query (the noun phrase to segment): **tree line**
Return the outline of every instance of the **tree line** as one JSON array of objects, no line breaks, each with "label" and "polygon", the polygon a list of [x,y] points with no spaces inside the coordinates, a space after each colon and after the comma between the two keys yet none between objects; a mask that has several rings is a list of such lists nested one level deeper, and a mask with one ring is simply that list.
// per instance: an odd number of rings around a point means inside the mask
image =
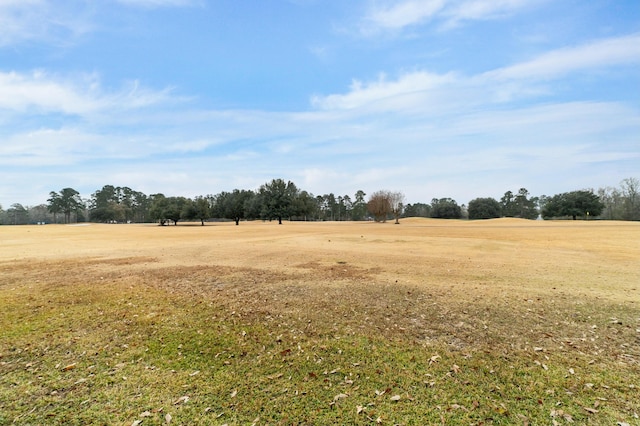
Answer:
[{"label": "tree line", "polygon": [[595,218],[609,220],[640,220],[640,180],[633,178],[623,179],[618,188],[608,187],[592,190],[581,190],[548,196],[532,196],[526,188],[521,188],[516,192],[508,191],[498,200],[490,197],[476,198],[461,206],[452,198],[432,199],[430,203],[405,204],[403,192],[380,190],[368,195],[360,189],[353,196],[329,194],[315,196],[309,192],[298,188],[293,182],[275,178],[254,190],[235,190],[190,198],[179,196],[166,196],[161,193],[147,195],[127,187],[104,186],[85,200],[73,187],[50,192],[47,203],[31,207],[14,204],[4,211],[0,205],[0,224],[65,223],[90,221],[103,223],[156,222],[162,225],[175,224],[181,221],[199,221],[202,225],[209,220],[233,220],[237,225],[243,220],[274,220],[281,224],[283,220],[330,221],[350,221],[373,220],[383,222],[393,218],[397,224],[402,217],[425,217],[447,219],[485,219],[503,217],[532,218]]}]

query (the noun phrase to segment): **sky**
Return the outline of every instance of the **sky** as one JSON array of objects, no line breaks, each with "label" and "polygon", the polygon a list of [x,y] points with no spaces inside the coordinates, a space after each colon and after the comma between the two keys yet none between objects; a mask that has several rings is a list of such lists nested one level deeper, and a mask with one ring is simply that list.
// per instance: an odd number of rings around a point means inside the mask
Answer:
[{"label": "sky", "polygon": [[640,178],[640,0],[39,0],[0,0],[0,204],[5,209],[18,202],[28,207],[46,202],[50,192],[73,187],[86,199],[105,185],[126,186],[146,194],[193,197],[238,189],[255,189],[275,178],[285,179],[314,194],[354,195],[358,189],[370,194],[378,190],[402,191],[407,203],[429,202],[434,198],[452,198],[462,205],[477,197],[499,198],[506,192],[526,188],[534,196],[619,185],[624,178]]}]

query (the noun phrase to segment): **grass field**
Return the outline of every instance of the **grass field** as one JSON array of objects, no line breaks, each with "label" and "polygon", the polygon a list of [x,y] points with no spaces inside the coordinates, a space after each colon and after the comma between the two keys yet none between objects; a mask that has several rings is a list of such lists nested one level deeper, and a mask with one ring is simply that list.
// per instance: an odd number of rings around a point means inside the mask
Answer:
[{"label": "grass field", "polygon": [[166,226],[145,225],[25,226],[0,228],[0,424],[65,425],[353,424],[542,425],[555,424],[640,425],[640,223],[608,222],[549,222],[508,219],[465,222],[407,219],[401,225],[368,223],[252,223]]}]

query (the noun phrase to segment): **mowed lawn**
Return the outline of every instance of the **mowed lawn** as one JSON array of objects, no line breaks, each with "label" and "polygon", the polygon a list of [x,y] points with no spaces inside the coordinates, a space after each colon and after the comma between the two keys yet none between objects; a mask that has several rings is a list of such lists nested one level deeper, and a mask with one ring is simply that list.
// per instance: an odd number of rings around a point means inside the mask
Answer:
[{"label": "mowed lawn", "polygon": [[151,225],[0,226],[0,424],[61,425],[113,424],[120,425],[324,424],[445,425],[640,424],[640,223],[583,221],[544,222],[509,219],[464,222],[406,218],[401,224],[269,222],[190,224],[162,227]]}]

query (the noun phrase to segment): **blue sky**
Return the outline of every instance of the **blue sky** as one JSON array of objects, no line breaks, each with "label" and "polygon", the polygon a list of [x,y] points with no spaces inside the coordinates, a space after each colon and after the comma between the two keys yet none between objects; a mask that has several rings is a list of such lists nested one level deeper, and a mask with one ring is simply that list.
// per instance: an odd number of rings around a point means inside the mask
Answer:
[{"label": "blue sky", "polygon": [[284,178],[315,194],[353,195],[359,188],[368,193],[381,189],[402,191],[410,204],[448,196],[463,204],[476,197],[496,197],[525,186],[534,195],[549,195],[572,190],[617,185],[626,177],[640,178],[640,1],[634,0],[329,0],[0,0],[0,206],[43,204],[51,191],[73,186],[86,198],[104,185],[127,186],[148,194],[196,196],[238,189],[255,189],[273,178]]}]

